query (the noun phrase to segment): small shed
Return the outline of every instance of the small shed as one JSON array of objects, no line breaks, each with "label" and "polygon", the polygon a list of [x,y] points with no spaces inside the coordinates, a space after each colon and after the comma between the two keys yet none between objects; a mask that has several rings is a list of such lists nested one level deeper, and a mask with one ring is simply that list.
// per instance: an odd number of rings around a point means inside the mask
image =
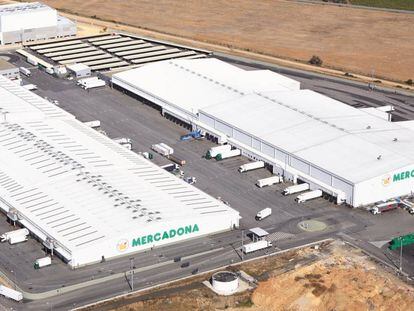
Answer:
[{"label": "small shed", "polygon": [[252,234],[252,238],[253,242],[255,242],[261,240],[265,237],[269,235],[269,233],[263,229],[259,227],[256,227],[251,229],[248,231]]},{"label": "small shed", "polygon": [[66,65],[66,66],[69,72],[76,78],[82,78],[91,76],[91,68],[88,66],[81,63],[74,63],[76,64],[72,64]]}]

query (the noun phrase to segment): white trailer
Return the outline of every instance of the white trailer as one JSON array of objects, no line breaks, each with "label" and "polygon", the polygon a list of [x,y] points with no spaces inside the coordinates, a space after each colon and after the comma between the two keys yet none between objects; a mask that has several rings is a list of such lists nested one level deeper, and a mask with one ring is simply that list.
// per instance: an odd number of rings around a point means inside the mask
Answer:
[{"label": "white trailer", "polygon": [[220,153],[215,157],[217,161],[218,161],[229,158],[242,155],[241,154],[241,150],[239,149],[235,149],[231,150]]},{"label": "white trailer", "polygon": [[309,200],[317,198],[322,197],[323,191],[318,189],[319,190],[315,190],[304,193],[297,196],[295,200],[298,203],[303,203]]},{"label": "white trailer", "polygon": [[27,62],[35,66],[38,66],[38,61],[36,59],[29,57],[27,57]]},{"label": "white trailer", "polygon": [[26,76],[29,77],[31,75],[31,71],[28,69],[24,67],[19,67],[19,69],[20,73],[21,73]]},{"label": "white trailer", "polygon": [[169,154],[169,150],[168,150],[159,144],[155,144],[151,146],[151,149],[160,154],[164,156],[168,156]]},{"label": "white trailer", "polygon": [[301,183],[303,184],[299,184],[295,185],[285,188],[282,192],[283,195],[288,195],[304,191],[309,190],[309,184],[305,183]]},{"label": "white trailer", "polygon": [[172,155],[174,153],[174,149],[173,148],[169,146],[164,143],[160,143],[159,145],[166,149],[167,151],[168,149],[168,155]]},{"label": "white trailer", "polygon": [[21,228],[23,229],[20,229],[8,232],[5,233],[0,236],[0,242],[5,242],[9,240],[11,238],[9,237],[15,236],[15,237],[19,236],[23,236],[25,237],[29,235],[29,230],[25,228]]},{"label": "white trailer", "polygon": [[207,158],[213,158],[217,156],[219,154],[223,152],[230,151],[231,149],[231,145],[223,145],[219,146],[213,147],[209,149],[206,155]]},{"label": "white trailer", "polygon": [[256,214],[255,219],[259,221],[271,215],[272,213],[272,212],[271,208],[266,208],[260,211]]},{"label": "white trailer", "polygon": [[92,121],[84,122],[85,125],[91,128],[96,129],[100,128],[101,124],[102,123],[98,120],[94,120]]},{"label": "white trailer", "polygon": [[8,243],[12,245],[24,242],[28,240],[27,236],[19,235],[15,236],[11,236],[8,241],[10,242]]},{"label": "white trailer", "polygon": [[23,295],[22,293],[11,288],[7,287],[3,285],[0,285],[0,295],[2,295],[6,297],[14,300],[18,302],[22,301],[23,299]]},{"label": "white trailer", "polygon": [[106,85],[105,81],[100,79],[93,81],[89,81],[81,85],[85,90],[101,87],[105,87]]},{"label": "white trailer", "polygon": [[27,84],[22,86],[24,89],[25,87],[25,89],[30,91],[37,90],[37,86],[33,84]]},{"label": "white trailer", "polygon": [[281,176],[273,176],[266,178],[258,180],[257,179],[256,185],[261,188],[267,186],[271,186],[271,185],[283,182],[283,177]]},{"label": "white trailer", "polygon": [[48,255],[47,257],[40,258],[35,260],[34,265],[34,269],[39,269],[43,267],[45,267],[51,265],[51,259]]},{"label": "white trailer", "polygon": [[263,168],[265,163],[262,161],[255,161],[257,162],[252,162],[241,165],[238,170],[241,173],[257,169],[262,168]]},{"label": "white trailer", "polygon": [[247,254],[255,251],[264,249],[268,248],[272,246],[272,243],[269,241],[264,240],[260,240],[260,241],[243,245],[242,250],[245,254]]},{"label": "white trailer", "polygon": [[54,72],[53,68],[47,67],[49,68],[45,68],[45,72],[51,75],[55,74],[54,73]]}]

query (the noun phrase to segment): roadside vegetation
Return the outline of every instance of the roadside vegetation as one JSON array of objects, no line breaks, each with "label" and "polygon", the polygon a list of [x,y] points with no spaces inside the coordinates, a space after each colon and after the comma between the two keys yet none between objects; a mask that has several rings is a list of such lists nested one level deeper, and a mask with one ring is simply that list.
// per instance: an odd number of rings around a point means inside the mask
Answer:
[{"label": "roadside vegetation", "polygon": [[352,4],[356,5],[360,5],[374,7],[393,9],[407,10],[414,11],[414,1],[412,0],[350,0],[349,2]]}]

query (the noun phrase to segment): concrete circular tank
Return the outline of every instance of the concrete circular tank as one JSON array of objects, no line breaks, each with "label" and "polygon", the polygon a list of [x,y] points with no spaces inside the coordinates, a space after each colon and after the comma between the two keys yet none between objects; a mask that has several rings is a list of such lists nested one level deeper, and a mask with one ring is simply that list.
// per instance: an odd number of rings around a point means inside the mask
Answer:
[{"label": "concrete circular tank", "polygon": [[238,275],[234,273],[229,271],[221,271],[214,274],[213,273],[212,280],[212,286],[216,291],[226,295],[232,294],[237,291],[239,284],[239,280]]}]

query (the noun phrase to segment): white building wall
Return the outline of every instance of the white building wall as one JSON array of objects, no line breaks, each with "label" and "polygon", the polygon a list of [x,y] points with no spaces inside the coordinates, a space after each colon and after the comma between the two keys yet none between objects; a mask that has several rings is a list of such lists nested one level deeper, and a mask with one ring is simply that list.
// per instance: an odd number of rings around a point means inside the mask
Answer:
[{"label": "white building wall", "polygon": [[414,166],[409,166],[399,170],[359,183],[355,186],[354,199],[354,207],[370,204],[375,202],[412,194],[414,191]]},{"label": "white building wall", "polygon": [[[96,249],[92,250],[88,248],[78,250],[72,254],[72,260],[69,264],[74,268],[101,261],[103,256],[107,259],[113,258],[150,249],[154,247],[158,247],[163,245],[175,243],[194,238],[199,237],[218,232],[231,230],[239,225],[239,216],[235,212],[233,217],[228,216],[222,217],[218,214],[205,218],[201,221],[194,219],[187,219],[181,221],[154,223],[146,229],[138,230],[136,234],[132,236],[125,236],[120,232],[119,236],[108,239],[101,243],[96,245]],[[193,230],[197,224],[197,229],[190,233],[185,233],[190,225]],[[166,231],[168,235],[175,234],[176,236],[162,239]],[[148,242],[148,236],[151,236],[152,242]],[[97,252],[98,248],[103,251],[101,253]],[[155,242],[154,239],[160,239]],[[170,230],[176,231],[174,233]]]},{"label": "white building wall", "polygon": [[0,31],[3,32],[20,31],[23,29],[30,29],[46,27],[57,27],[57,11],[51,8],[47,8],[40,10],[29,10],[25,13],[21,12],[14,14],[10,14],[4,15],[0,17],[1,21],[1,26]]}]

